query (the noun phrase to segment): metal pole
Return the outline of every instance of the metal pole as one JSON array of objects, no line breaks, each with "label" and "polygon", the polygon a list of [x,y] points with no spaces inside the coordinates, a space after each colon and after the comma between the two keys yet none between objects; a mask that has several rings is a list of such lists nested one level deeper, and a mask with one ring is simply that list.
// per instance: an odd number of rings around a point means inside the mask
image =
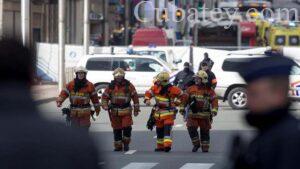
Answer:
[{"label": "metal pole", "polygon": [[194,46],[198,46],[198,25],[199,27],[198,23],[199,24],[197,21],[194,25],[194,34],[193,32],[194,36]]},{"label": "metal pole", "polygon": [[237,38],[237,42],[238,50],[241,50],[242,40],[242,35],[240,23],[237,24],[238,30],[237,34],[238,32]]},{"label": "metal pole", "polygon": [[[157,13],[155,9],[154,11],[154,26],[158,26],[157,15]],[[156,10],[159,6],[159,1],[157,0],[155,0],[155,8]]]},{"label": "metal pole", "polygon": [[22,39],[23,45],[29,47],[30,43],[29,34],[30,36],[30,1],[28,0],[21,0],[21,25]]},{"label": "metal pole", "polygon": [[65,82],[65,6],[66,0],[59,0],[59,91],[60,91],[64,88]]},{"label": "metal pole", "polygon": [[168,0],[165,0],[165,5],[164,3],[165,8],[168,8]]},{"label": "metal pole", "polygon": [[3,12],[4,6],[3,8],[4,3],[2,2],[5,0],[0,0],[0,40],[3,36]]},{"label": "metal pole", "polygon": [[84,0],[84,54],[87,55],[89,54],[89,50],[90,38],[90,23],[89,19],[90,5],[90,1],[88,0]]},{"label": "metal pole", "polygon": [[109,9],[109,1],[107,0],[103,0],[104,4],[104,38],[105,42],[104,45],[107,46],[109,45],[109,37],[110,39],[109,28],[108,17],[109,17],[108,13]]},{"label": "metal pole", "polygon": [[193,46],[190,46],[190,52],[189,61],[191,65],[192,69],[193,71],[194,69],[194,61],[193,56],[194,58],[193,53]]},{"label": "metal pole", "polygon": [[126,0],[125,3],[125,31],[124,29],[125,33],[125,39],[124,37],[125,41],[125,45],[127,46],[129,42],[129,21],[130,17],[129,15],[130,11],[129,7],[130,9],[130,2],[131,2],[130,0]]},{"label": "metal pole", "polygon": [[[198,25],[199,27],[198,23],[198,19],[199,21],[198,15],[195,16],[198,18],[195,18],[194,28],[193,32],[194,31],[193,33],[194,37],[194,43],[193,41],[194,45],[194,46],[198,46]],[[197,9],[198,9],[199,0],[198,2],[198,0],[194,0],[194,8]]]},{"label": "metal pole", "polygon": [[[166,15],[168,19],[169,17],[169,8],[168,10],[169,6],[168,8],[168,2],[170,1],[166,0],[165,1],[164,7],[166,10]],[[165,21],[164,26],[165,28],[169,28],[167,27],[169,26],[167,21]],[[167,19],[166,18],[166,20],[167,20]]]}]

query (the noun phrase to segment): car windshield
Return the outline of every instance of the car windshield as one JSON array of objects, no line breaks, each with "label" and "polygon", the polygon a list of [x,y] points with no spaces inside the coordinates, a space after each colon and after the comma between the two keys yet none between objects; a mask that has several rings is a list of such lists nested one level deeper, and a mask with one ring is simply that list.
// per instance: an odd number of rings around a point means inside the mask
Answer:
[{"label": "car windshield", "polygon": [[164,51],[136,51],[137,54],[144,55],[150,55],[155,56],[165,61],[167,61],[166,55]]},{"label": "car windshield", "polygon": [[172,64],[168,62],[166,54],[164,51],[136,51],[138,54],[143,55],[149,55],[154,56],[160,60],[162,63],[163,61],[163,64],[168,66],[170,70],[177,70],[177,68],[175,68]]},{"label": "car windshield", "polygon": [[159,60],[171,70],[173,71],[178,69],[176,68],[171,64],[159,58],[158,57]]}]

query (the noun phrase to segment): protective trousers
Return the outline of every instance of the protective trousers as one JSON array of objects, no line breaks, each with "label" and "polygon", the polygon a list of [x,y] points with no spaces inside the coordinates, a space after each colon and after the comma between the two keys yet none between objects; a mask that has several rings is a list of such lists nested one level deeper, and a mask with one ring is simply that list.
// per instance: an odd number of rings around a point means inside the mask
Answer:
[{"label": "protective trousers", "polygon": [[75,109],[71,109],[71,126],[74,127],[78,127],[89,128],[91,124],[90,119],[91,116],[89,115],[91,114],[90,110],[85,110],[87,111]]},{"label": "protective trousers", "polygon": [[126,127],[122,129],[113,129],[114,137],[114,144],[115,150],[117,150],[121,151],[123,149],[123,145],[126,146],[128,146],[130,144],[131,138],[132,127],[130,126],[128,127]]},{"label": "protective trousers", "polygon": [[[195,118],[191,118],[189,117],[187,121],[187,128],[193,145],[196,146],[201,146],[203,152],[207,152],[209,148],[210,144],[210,135],[211,123],[209,119]],[[199,137],[198,128],[200,128],[200,139]]]},{"label": "protective trousers", "polygon": [[165,126],[156,127],[157,141],[157,149],[163,149],[168,147],[171,148],[172,144],[172,140],[171,135],[172,125],[163,125]]}]

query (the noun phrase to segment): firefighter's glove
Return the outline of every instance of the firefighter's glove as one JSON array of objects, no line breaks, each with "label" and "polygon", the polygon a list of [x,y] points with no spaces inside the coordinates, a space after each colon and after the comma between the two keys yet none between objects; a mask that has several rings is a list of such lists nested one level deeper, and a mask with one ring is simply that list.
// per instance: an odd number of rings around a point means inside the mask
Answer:
[{"label": "firefighter's glove", "polygon": [[181,105],[181,100],[177,98],[174,99],[174,104],[177,106]]},{"label": "firefighter's glove", "polygon": [[101,110],[100,105],[99,107],[95,107],[95,110],[96,116],[99,116]]},{"label": "firefighter's glove", "polygon": [[62,105],[63,99],[60,97],[58,97],[56,101],[57,107],[61,107]]},{"label": "firefighter's glove", "polygon": [[184,116],[185,112],[185,108],[183,107],[179,107],[179,113]]},{"label": "firefighter's glove", "polygon": [[135,109],[134,111],[134,115],[136,118],[139,114],[140,110],[139,109]]},{"label": "firefighter's glove", "polygon": [[213,117],[217,116],[217,110],[212,110],[211,114],[212,114]]},{"label": "firefighter's glove", "polygon": [[106,111],[108,111],[109,108],[108,105],[103,105],[102,108]]},{"label": "firefighter's glove", "polygon": [[150,106],[151,105],[151,101],[148,99],[147,99],[143,102],[148,106]]}]

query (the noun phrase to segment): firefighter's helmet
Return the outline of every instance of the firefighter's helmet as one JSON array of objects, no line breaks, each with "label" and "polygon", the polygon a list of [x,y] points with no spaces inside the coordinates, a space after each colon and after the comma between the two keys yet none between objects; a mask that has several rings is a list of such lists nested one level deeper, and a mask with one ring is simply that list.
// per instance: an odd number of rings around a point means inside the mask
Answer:
[{"label": "firefighter's helmet", "polygon": [[199,71],[195,74],[195,77],[201,78],[203,84],[204,83],[208,83],[208,75],[205,71],[201,70]]},{"label": "firefighter's helmet", "polygon": [[157,80],[161,82],[165,81],[169,81],[170,77],[169,73],[167,72],[162,72],[158,74],[156,78]]},{"label": "firefighter's helmet", "polygon": [[87,73],[88,71],[85,67],[81,66],[80,66],[75,69],[75,73]]},{"label": "firefighter's helmet", "polygon": [[113,75],[115,77],[125,77],[125,72],[122,68],[118,68],[114,70]]},{"label": "firefighter's helmet", "polygon": [[170,76],[168,72],[163,72],[159,73],[156,77],[156,80],[163,86],[165,86],[169,84],[169,82]]}]

